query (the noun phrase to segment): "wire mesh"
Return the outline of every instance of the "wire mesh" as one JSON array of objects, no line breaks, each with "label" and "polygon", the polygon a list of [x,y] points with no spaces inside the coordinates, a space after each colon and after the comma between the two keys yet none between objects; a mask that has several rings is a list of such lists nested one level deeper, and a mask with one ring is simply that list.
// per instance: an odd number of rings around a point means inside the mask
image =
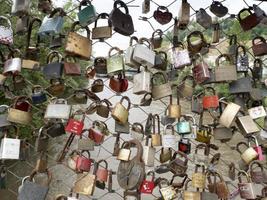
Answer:
[{"label": "wire mesh", "polygon": [[[48,160],[48,169],[52,172],[53,176],[47,200],[54,199],[57,194],[69,194],[74,183],[77,178],[77,174],[70,169],[65,161],[59,164],[56,161],[58,155],[61,151],[69,135],[56,138],[50,138],[49,143],[49,147],[47,152]],[[132,82],[130,82],[128,90],[122,94],[114,93],[110,88],[108,79],[104,77],[104,92],[100,93],[98,97],[108,99],[114,105],[119,101],[122,96],[130,96],[132,103],[129,119],[130,125],[135,122],[139,122],[145,125],[147,117],[150,113],[163,115],[169,103],[169,99],[165,99],[154,102],[149,108],[139,106],[140,96],[132,95]],[[13,194],[7,199],[16,199],[19,187],[23,178],[31,173],[36,164],[39,154],[34,151],[34,140],[29,140],[26,155],[26,160],[5,162],[8,171],[7,180],[7,187],[9,192]],[[96,160],[105,159],[109,163],[109,168],[116,172],[119,162],[112,155],[114,142],[115,142],[114,120],[110,117],[106,119],[102,118],[95,114],[90,115],[86,115],[85,124],[85,128],[91,128],[93,120],[103,120],[108,126],[108,128],[112,134],[104,139],[103,145],[96,146],[90,157]],[[224,178],[228,184],[231,192],[237,190],[237,181],[230,181],[227,174],[230,162],[237,162],[236,159],[240,157],[233,149],[236,143],[244,139],[238,132],[231,141],[227,143],[219,143],[215,141],[213,142],[220,147],[219,151],[222,155],[221,161],[219,166],[213,166],[222,173]],[[108,192],[106,187],[104,191],[97,188],[93,196],[88,197],[84,196],[79,197],[82,199],[123,199],[123,190],[119,186],[116,179],[116,174],[113,177],[113,186],[114,192]],[[167,32],[171,31],[174,25],[167,25],[163,27],[159,26],[155,28],[155,23],[153,17],[143,16],[139,18],[144,22],[140,22],[144,27],[147,22],[150,26],[145,29],[151,28],[151,32],[161,27],[167,39],[171,42],[172,40]],[[99,43],[100,47],[105,45],[109,48],[115,46],[117,42],[117,37],[102,42],[96,41],[93,42],[93,48]],[[190,177],[194,170],[193,153],[197,143],[192,139],[192,152],[189,156],[189,166],[188,173]],[[217,55],[222,53],[221,44],[225,44],[228,41],[227,34],[223,29],[222,32],[225,36],[216,44],[211,47],[219,53]],[[77,20],[70,16],[73,11],[77,10],[80,1],[77,0],[67,12],[67,18],[73,22]],[[190,113],[190,102],[181,99],[182,111],[185,114]],[[154,199],[161,196],[157,188],[152,195],[142,195],[142,199]],[[165,7],[175,10],[177,7],[178,0],[174,0]],[[136,8],[137,0],[134,0],[126,2],[130,9],[131,14],[131,9]],[[160,165],[159,159],[160,149],[157,148],[155,159],[155,166]],[[34,113],[40,117],[44,108],[34,107]],[[131,138],[130,134],[121,134],[120,143]],[[197,10],[191,2],[191,18],[194,18]],[[85,108],[93,102],[89,101],[87,105],[78,105],[73,107],[73,111],[80,108]],[[77,140],[75,139],[71,146],[69,152],[77,148]],[[162,4],[152,0],[151,8],[156,7]],[[213,119],[207,114],[205,121],[209,122]],[[72,88],[77,89],[72,86],[71,83],[66,80],[65,84]],[[163,176],[170,179],[172,174],[168,173]],[[40,127],[35,127],[35,125],[31,125],[32,129],[36,131]],[[27,83],[32,86],[35,85],[27,79]],[[251,6],[244,0],[241,1],[247,6]],[[212,150],[210,155],[212,156],[217,152]],[[142,30],[136,30],[137,34],[142,33]],[[187,31],[193,31],[189,25]],[[228,17],[232,17],[234,15],[227,13]],[[119,34],[113,31],[113,36]],[[89,81],[89,89],[91,84],[93,80]],[[177,143],[181,139],[177,136]],[[202,33],[208,30],[201,29]],[[226,2],[231,0],[224,0],[220,2]],[[171,50],[170,46],[165,52]],[[254,58],[253,54],[249,51],[250,55]],[[227,19],[226,16],[220,23]],[[261,189],[260,184],[257,190]],[[146,171],[151,168],[146,167]],[[41,174],[41,179],[45,176]],[[205,10],[209,9],[208,5]],[[251,50],[250,46],[247,50]],[[94,59],[94,54],[91,59]],[[161,125],[161,130],[164,128]],[[128,42],[125,46],[127,48]],[[197,118],[199,116],[193,115]],[[159,177],[163,175],[156,175]],[[236,35],[243,33],[241,32]],[[8,1],[7,3],[12,3]],[[258,5],[262,3],[261,1]],[[96,8],[100,10],[101,8]],[[99,54],[99,52],[94,53]]]}]

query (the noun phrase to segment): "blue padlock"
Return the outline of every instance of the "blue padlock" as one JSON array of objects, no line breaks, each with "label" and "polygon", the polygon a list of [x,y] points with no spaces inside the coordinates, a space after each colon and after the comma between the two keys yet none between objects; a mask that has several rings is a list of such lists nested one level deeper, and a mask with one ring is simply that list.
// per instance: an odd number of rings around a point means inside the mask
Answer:
[{"label": "blue padlock", "polygon": [[180,119],[180,120],[177,124],[177,132],[180,134],[187,134],[191,133],[191,126],[190,122],[186,120],[184,116],[183,115]]},{"label": "blue padlock", "polygon": [[46,95],[43,90],[42,86],[38,85],[34,85],[36,86],[33,86],[32,91],[32,103],[35,104],[39,104],[44,103],[47,99]]},{"label": "blue padlock", "polygon": [[[81,26],[86,26],[92,23],[97,19],[97,15],[95,9],[96,8],[92,5],[90,0],[84,0],[80,2],[78,15],[78,19]],[[82,6],[86,6],[86,7],[82,9]]]}]

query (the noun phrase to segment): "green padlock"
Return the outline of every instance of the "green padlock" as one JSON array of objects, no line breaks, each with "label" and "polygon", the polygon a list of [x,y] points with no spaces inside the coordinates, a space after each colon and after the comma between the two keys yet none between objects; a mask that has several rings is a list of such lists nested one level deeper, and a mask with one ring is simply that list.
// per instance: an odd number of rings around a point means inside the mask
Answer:
[{"label": "green padlock", "polygon": [[180,120],[177,124],[177,132],[180,134],[187,134],[191,133],[191,127],[190,122],[186,120],[184,116],[183,115],[180,119]]},{"label": "green padlock", "polygon": [[[97,19],[97,15],[95,9],[96,8],[92,5],[90,0],[82,0],[80,3],[79,7],[78,18],[79,22],[81,26],[86,26],[92,23]],[[86,6],[83,8],[82,10],[82,6]]]}]

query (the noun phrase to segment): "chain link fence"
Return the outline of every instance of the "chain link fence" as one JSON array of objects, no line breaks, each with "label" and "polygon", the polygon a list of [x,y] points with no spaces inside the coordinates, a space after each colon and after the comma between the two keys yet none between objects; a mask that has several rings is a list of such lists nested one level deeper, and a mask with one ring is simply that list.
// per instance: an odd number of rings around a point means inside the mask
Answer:
[{"label": "chain link fence", "polygon": [[[57,163],[57,159],[63,148],[69,136],[68,134],[57,138],[50,138],[49,143],[49,147],[46,154],[48,159],[48,168],[52,173],[52,179],[47,200],[53,200],[57,194],[69,194],[74,183],[77,179],[78,175],[68,167],[67,162],[68,155],[63,163]],[[25,156],[25,160],[15,161],[7,161],[3,162],[7,168],[6,182],[7,190],[0,190],[0,200],[5,199],[12,200],[17,198],[18,190],[24,177],[29,175],[35,167],[39,154],[35,152],[34,147],[35,136],[27,141],[28,146],[24,150]],[[131,81],[127,91],[121,94],[114,93],[109,86],[109,79],[103,78],[105,86],[103,92],[96,94],[102,99],[108,99],[114,105],[124,96],[130,97],[132,104],[129,117],[129,123],[139,122],[145,125],[149,113],[163,115],[169,103],[169,98],[165,98],[161,100],[152,102],[151,106],[147,107],[138,106],[142,96],[133,95],[132,90],[133,85]],[[108,168],[116,172],[118,167],[119,161],[112,154],[116,137],[114,120],[110,117],[106,119],[101,117],[96,114],[86,115],[85,122],[85,128],[91,128],[93,120],[99,120],[104,121],[107,125],[109,130],[112,134],[106,138],[101,146],[95,146],[95,150],[90,152],[90,157],[96,161],[103,159],[108,162]],[[241,156],[234,149],[236,143],[245,140],[240,133],[236,133],[231,141],[226,143],[220,143],[217,141],[211,141],[220,147],[218,151],[212,150],[210,155],[210,159],[217,151],[221,153],[220,163],[214,167],[222,174],[229,187],[230,193],[237,190],[237,181],[231,181],[228,177],[228,165],[233,161],[236,165]],[[159,28],[161,28],[165,34],[167,40],[172,41],[168,32],[173,30],[173,24],[170,23],[164,26],[157,24],[153,18],[149,16],[151,12],[146,16],[137,16],[136,13],[141,13],[140,6],[142,2],[137,0],[126,2],[130,9],[130,14],[134,13],[134,23],[138,23],[138,29],[136,29],[136,34],[142,36],[143,31],[151,33],[146,37],[150,37],[152,32]],[[129,38],[122,36],[114,32],[112,38],[105,41],[106,42],[93,41],[93,47],[94,55],[92,61],[96,55],[106,55],[109,48],[114,46],[118,46],[122,49],[127,49]],[[113,175],[113,192],[108,192],[107,187],[104,190],[96,188],[94,195],[89,197],[80,195],[80,199],[119,199],[123,199],[123,189],[118,186],[116,175]],[[228,36],[229,32],[222,30],[223,35],[218,43],[211,46],[210,54],[217,55],[224,53],[224,49],[228,44]],[[157,7],[163,4],[172,11],[175,17],[180,3],[178,0],[170,2],[158,2],[151,0],[151,11],[156,10]],[[195,169],[193,158],[195,147],[198,143],[192,139],[192,149],[189,158],[189,162],[188,175],[191,176]],[[67,18],[73,22],[77,20],[73,18],[73,12],[78,9],[79,1],[73,1],[72,7],[67,10]],[[180,103],[182,106],[182,114],[190,114],[191,107],[189,102],[183,99]],[[237,0],[234,2],[229,0],[225,0],[221,2],[232,4],[240,4],[240,8],[251,6],[244,0]],[[142,195],[142,199],[155,199],[161,196],[157,187],[151,195]],[[34,117],[40,117],[45,109],[44,107],[33,107]],[[131,134],[120,134],[120,145],[131,138]],[[90,99],[86,105],[81,105],[73,106],[73,111],[80,108],[85,109],[93,102]],[[159,156],[161,149],[157,148],[155,159],[155,166],[160,165]],[[191,2],[191,18],[193,19],[198,9],[194,7],[194,1]],[[219,22],[224,24],[224,20],[235,20],[232,13],[228,13],[227,17]],[[69,152],[77,148],[77,138],[75,138],[71,145]],[[35,177],[37,182],[45,179],[45,174],[39,174]],[[171,179],[172,175],[170,172],[162,175],[157,174],[156,177],[165,177]],[[211,116],[205,114],[204,123],[210,123],[212,119]],[[65,83],[68,87],[76,89],[72,84],[67,78]],[[215,57],[210,55],[207,59],[214,64]],[[258,195],[263,185],[257,185],[257,193]],[[166,46],[163,51],[170,51],[172,47]],[[187,32],[194,31],[189,24]],[[35,130],[40,128],[32,125],[31,129]],[[251,46],[248,49],[252,60]],[[210,5],[212,1],[206,1],[205,5]],[[33,83],[27,80],[28,85],[34,86]],[[94,80],[89,80],[89,89],[91,84]],[[177,145],[180,138],[177,133]],[[97,11],[103,9],[100,7],[96,7]],[[154,168],[146,167],[146,171]],[[202,27],[201,32],[207,32]],[[183,74],[179,70],[177,74]],[[106,0],[108,6],[108,2],[113,0]],[[209,6],[204,9],[208,11]],[[93,4],[98,2],[92,1]],[[146,30],[139,29],[141,27]],[[198,115],[194,116],[198,119]],[[109,10],[113,9],[110,6]],[[160,129],[163,130],[163,125]],[[242,32],[236,34],[242,34]]]}]

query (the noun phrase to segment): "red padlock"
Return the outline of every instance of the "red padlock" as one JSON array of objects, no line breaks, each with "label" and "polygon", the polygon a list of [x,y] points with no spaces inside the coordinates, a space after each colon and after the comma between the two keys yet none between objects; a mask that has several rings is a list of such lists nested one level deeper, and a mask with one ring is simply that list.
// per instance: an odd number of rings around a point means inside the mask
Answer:
[{"label": "red padlock", "polygon": [[178,150],[186,154],[190,154],[191,150],[191,144],[189,139],[187,138],[181,138],[178,144]]},{"label": "red padlock", "polygon": [[[85,150],[84,150],[80,152],[79,155],[76,160],[76,168],[77,172],[89,172],[91,167],[91,165],[93,161],[90,157],[90,152]],[[84,153],[87,153],[87,156],[84,155]]]},{"label": "red padlock", "polygon": [[31,99],[25,96],[21,96],[16,98],[14,108],[22,111],[28,112],[30,110],[31,106]]},{"label": "red padlock", "polygon": [[[98,168],[96,173],[97,181],[103,182],[107,182],[108,178],[108,165],[107,161],[102,159],[103,160],[99,160],[97,163],[97,168]],[[100,163],[103,162],[105,163],[105,167],[104,168],[100,168]]]},{"label": "red padlock", "polygon": [[[217,96],[215,91],[214,88],[210,87],[206,87],[205,90],[204,96],[205,95],[202,100],[203,108],[204,109],[208,109],[215,108],[215,109],[219,107],[219,97]],[[211,90],[213,93],[213,95],[206,95],[206,90]]]},{"label": "red padlock", "polygon": [[[72,116],[69,120],[65,128],[65,131],[68,132],[73,133],[80,136],[82,133],[84,125],[85,113],[81,110],[77,110]],[[81,115],[82,113],[83,117],[81,121],[80,121],[76,119],[74,119],[74,116],[77,115]]]},{"label": "red padlock", "polygon": [[149,171],[146,175],[146,178],[149,174],[150,175],[152,176],[152,180],[151,181],[145,180],[147,179],[143,180],[143,181],[140,187],[140,192],[146,194],[152,194],[155,187],[155,183],[154,181],[155,177],[155,173],[153,171]]},{"label": "red padlock", "polygon": [[249,144],[250,143],[252,139],[253,142],[254,140],[255,146],[253,146],[254,150],[258,153],[258,159],[259,161],[263,161],[264,159],[263,152],[262,148],[258,143],[256,136],[252,136],[251,135],[250,140]]},{"label": "red padlock", "polygon": [[108,130],[107,129],[107,127],[105,123],[100,121],[94,121],[93,124],[92,128],[89,129],[89,138],[93,140],[95,143],[96,144],[102,144],[104,140],[105,134],[103,134],[104,129]]}]

